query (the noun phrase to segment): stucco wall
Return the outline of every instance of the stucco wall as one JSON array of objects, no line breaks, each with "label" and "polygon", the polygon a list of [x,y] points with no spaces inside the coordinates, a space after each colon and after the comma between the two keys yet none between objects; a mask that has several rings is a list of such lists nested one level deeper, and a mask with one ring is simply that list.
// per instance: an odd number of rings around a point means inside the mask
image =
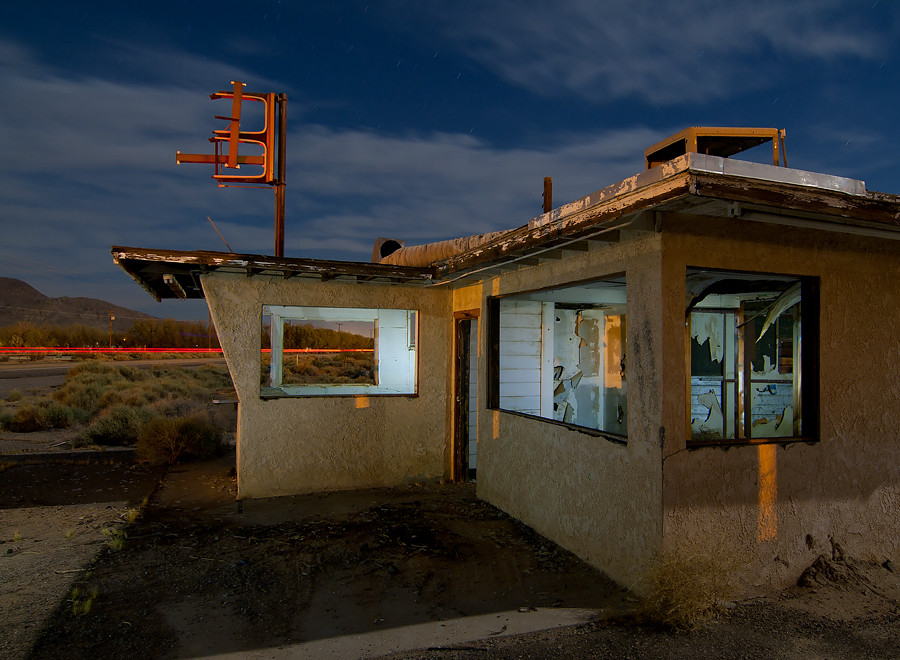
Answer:
[{"label": "stucco wall", "polygon": [[[627,585],[658,550],[660,541],[661,485],[659,432],[661,408],[662,327],[658,310],[660,299],[660,236],[647,233],[621,243],[510,273],[484,283],[481,291],[482,319],[486,319],[486,296],[516,293],[625,273],[627,286],[628,398],[628,440],[626,446],[538,419],[486,409],[484,396],[479,401],[477,494]],[[487,374],[486,339],[482,333],[478,374]],[[473,288],[453,300],[458,309],[470,308]]]},{"label": "stucco wall", "polygon": [[[689,554],[711,549],[747,567],[743,588],[745,593],[765,592],[792,583],[819,554],[831,552],[831,537],[851,556],[881,560],[900,557],[900,385],[896,372],[900,354],[897,330],[900,325],[900,243],[846,235],[770,226],[736,220],[665,216],[663,251],[665,360],[664,422],[667,429],[663,472],[664,548]],[[684,326],[685,267],[693,266],[816,276],[820,278],[820,437],[817,443],[686,449],[686,376]]]},{"label": "stucco wall", "polygon": [[[450,294],[447,289],[327,282],[215,273],[201,279],[239,399],[238,432],[238,497],[245,498],[391,485],[444,476],[447,468],[449,349],[451,343]],[[262,304],[334,307],[377,307],[419,310],[418,365],[418,396],[290,397],[264,401],[259,396],[261,311]]]}]

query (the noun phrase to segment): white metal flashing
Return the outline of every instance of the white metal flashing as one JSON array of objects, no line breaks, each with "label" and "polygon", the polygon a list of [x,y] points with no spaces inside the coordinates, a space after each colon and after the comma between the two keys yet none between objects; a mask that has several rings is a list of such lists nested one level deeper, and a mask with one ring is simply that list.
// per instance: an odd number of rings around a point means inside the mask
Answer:
[{"label": "white metal flashing", "polygon": [[797,185],[861,196],[865,196],[867,192],[864,181],[820,173],[746,161],[694,153],[688,153],[676,160],[686,159],[686,169],[693,171],[714,173],[793,185]]},{"label": "white metal flashing", "polygon": [[572,214],[679,174],[693,172],[710,173],[807,187],[865,197],[867,193],[865,181],[831,175],[696,153],[687,153],[663,164],[611,185],[535,218],[527,226],[532,229],[555,222]]}]

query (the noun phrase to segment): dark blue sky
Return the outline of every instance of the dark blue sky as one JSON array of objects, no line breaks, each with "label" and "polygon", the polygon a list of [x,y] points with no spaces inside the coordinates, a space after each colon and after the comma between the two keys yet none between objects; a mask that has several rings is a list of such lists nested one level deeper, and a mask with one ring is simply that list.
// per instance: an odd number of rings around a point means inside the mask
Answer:
[{"label": "dark blue sky", "polygon": [[[94,296],[162,316],[205,318],[203,303],[155,303],[110,261],[110,244],[183,249],[223,249],[205,216],[211,216],[236,252],[272,253],[272,193],[216,187],[204,166],[174,164],[174,151],[204,152],[227,102],[210,102],[208,94],[241,79],[250,91],[287,93],[289,100],[286,255],[367,260],[376,236],[391,236],[415,243],[521,225],[540,212],[542,177],[553,176],[556,204],[574,199],[640,171],[644,147],[691,124],[786,127],[790,166],[863,179],[870,190],[898,193],[900,3],[884,1],[762,0],[753,3],[566,0],[554,3],[505,0],[486,2],[285,2],[5,2],[0,10],[0,169],[0,275],[22,278],[49,295]],[[765,162],[767,152],[746,155]]]}]

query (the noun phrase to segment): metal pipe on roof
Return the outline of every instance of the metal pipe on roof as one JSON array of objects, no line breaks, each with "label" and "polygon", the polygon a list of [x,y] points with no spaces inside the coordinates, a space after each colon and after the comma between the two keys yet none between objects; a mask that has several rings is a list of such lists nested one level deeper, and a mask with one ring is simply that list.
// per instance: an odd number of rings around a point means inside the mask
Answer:
[{"label": "metal pipe on roof", "polygon": [[447,259],[461,253],[491,242],[511,230],[485,233],[414,246],[402,247],[381,258],[377,263],[405,266],[428,266],[435,262]]}]

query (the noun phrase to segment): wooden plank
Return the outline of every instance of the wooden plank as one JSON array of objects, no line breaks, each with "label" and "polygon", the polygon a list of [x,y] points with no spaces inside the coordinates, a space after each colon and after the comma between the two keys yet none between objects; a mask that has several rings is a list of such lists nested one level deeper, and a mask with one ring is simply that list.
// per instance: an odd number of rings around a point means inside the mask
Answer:
[{"label": "wooden plank", "polygon": [[500,350],[501,359],[505,357],[520,356],[525,356],[534,359],[535,367],[538,367],[540,354],[540,341],[530,342],[503,342],[501,339]]},{"label": "wooden plank", "polygon": [[542,336],[540,324],[535,327],[505,327],[501,326],[500,333],[501,349],[502,354],[502,344],[512,342],[540,342]]},{"label": "wooden plank", "polygon": [[530,368],[508,368],[504,367],[501,372],[501,380],[505,383],[518,383],[525,382],[540,383],[540,374],[536,369]]},{"label": "wooden plank", "polygon": [[501,380],[501,399],[508,397],[536,397],[539,404],[540,398],[540,382],[524,383],[506,383]]}]

